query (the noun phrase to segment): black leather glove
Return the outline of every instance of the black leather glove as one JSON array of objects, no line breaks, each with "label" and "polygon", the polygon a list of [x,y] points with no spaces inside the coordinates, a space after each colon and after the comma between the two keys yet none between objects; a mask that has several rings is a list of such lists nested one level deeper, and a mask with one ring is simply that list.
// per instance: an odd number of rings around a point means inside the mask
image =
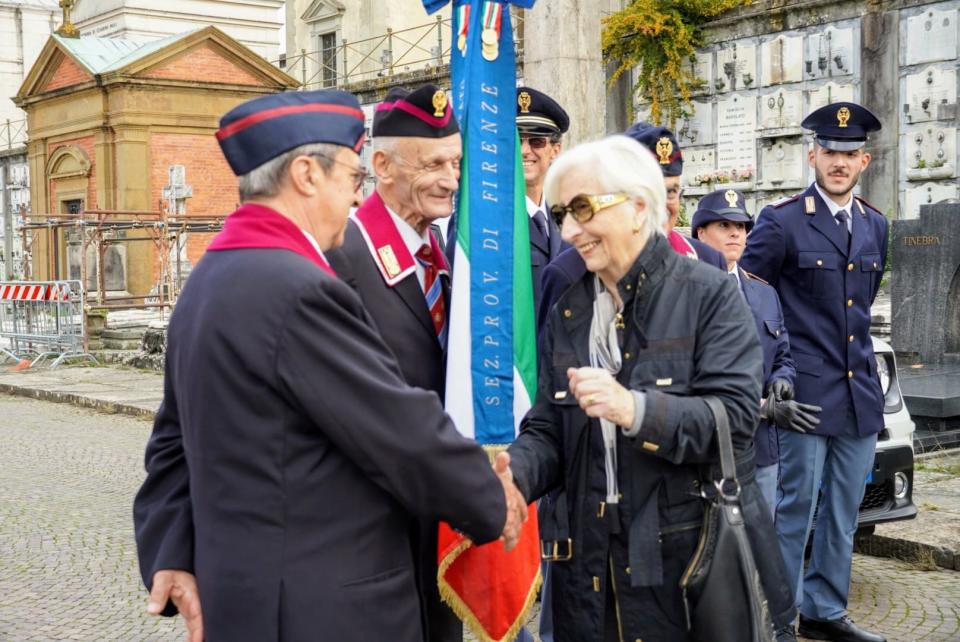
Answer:
[{"label": "black leather glove", "polygon": [[761,408],[761,417],[771,421],[780,428],[800,433],[806,433],[814,431],[820,422],[818,415],[821,411],[821,406],[803,404],[793,400],[779,400],[772,394],[766,398]]},{"label": "black leather glove", "polygon": [[780,401],[794,399],[794,390],[793,386],[789,381],[782,379],[776,379],[770,383],[768,394]]}]

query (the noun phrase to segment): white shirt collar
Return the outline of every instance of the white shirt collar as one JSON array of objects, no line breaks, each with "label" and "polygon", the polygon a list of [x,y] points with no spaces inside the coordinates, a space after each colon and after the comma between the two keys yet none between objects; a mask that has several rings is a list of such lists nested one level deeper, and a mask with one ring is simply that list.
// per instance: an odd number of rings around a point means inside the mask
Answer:
[{"label": "white shirt collar", "polygon": [[842,210],[847,211],[847,223],[848,229],[851,227],[852,215],[853,195],[851,194],[847,203],[843,206],[839,205],[828,196],[815,181],[814,186],[823,201],[824,201],[828,208],[832,217],[835,217],[836,213]]},{"label": "white shirt collar", "polygon": [[733,274],[736,278],[738,282],[738,287],[742,287],[740,272],[738,264],[734,264],[733,268],[728,270],[728,274]]},{"label": "white shirt collar", "polygon": [[323,252],[315,238],[309,233],[301,228],[301,231],[325,263],[328,263]]},{"label": "white shirt collar", "polygon": [[411,256],[415,257],[417,253],[424,244],[430,245],[429,235],[429,227],[425,230],[422,236],[406,221],[385,205]]},{"label": "white shirt collar", "polygon": [[539,211],[544,210],[543,204],[543,200],[541,196],[541,203],[537,203],[532,200],[529,196],[526,196],[526,206],[528,214],[532,219],[538,210]]}]

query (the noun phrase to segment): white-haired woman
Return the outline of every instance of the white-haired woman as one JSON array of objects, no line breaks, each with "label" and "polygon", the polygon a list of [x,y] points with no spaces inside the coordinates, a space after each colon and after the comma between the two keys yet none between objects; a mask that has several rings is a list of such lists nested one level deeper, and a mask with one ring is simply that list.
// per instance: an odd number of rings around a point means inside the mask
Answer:
[{"label": "white-haired woman", "polygon": [[702,396],[719,397],[729,415],[743,492],[745,514],[763,529],[757,539],[772,542],[756,554],[775,621],[789,622],[794,615],[789,590],[777,597],[777,584],[786,586],[772,528],[752,479],[752,440],[761,392],[762,356],[751,316],[729,275],[674,253],[662,233],[665,216],[665,191],[661,171],[649,151],[628,137],[616,136],[578,146],[558,158],[546,176],[545,193],[562,228],[562,237],[582,255],[589,272],[562,295],[549,315],[542,345],[537,399],[509,452],[515,482],[531,502],[554,488],[560,491],[554,510],[541,521],[543,555],[557,560],[550,569],[556,642],[613,640],[682,642],[688,638],[679,580],[696,547],[701,524],[700,464],[720,461],[714,436],[715,421]]}]

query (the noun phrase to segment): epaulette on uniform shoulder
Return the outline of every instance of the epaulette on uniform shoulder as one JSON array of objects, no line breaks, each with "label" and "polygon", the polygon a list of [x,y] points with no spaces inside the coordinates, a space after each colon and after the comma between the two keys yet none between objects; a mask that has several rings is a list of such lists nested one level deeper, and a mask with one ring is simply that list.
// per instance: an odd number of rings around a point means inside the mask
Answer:
[{"label": "epaulette on uniform shoulder", "polygon": [[797,193],[796,195],[782,199],[771,204],[771,206],[775,208],[779,208],[787,204],[795,201],[799,199],[801,195]]},{"label": "epaulette on uniform shoulder", "polygon": [[743,270],[744,274],[749,278],[753,280],[757,281],[766,285],[769,285],[769,283],[760,277],[745,270]]},{"label": "epaulette on uniform shoulder", "polygon": [[856,194],[854,198],[858,201],[858,207],[861,203],[872,210],[882,215],[879,209],[871,204],[863,198]]}]

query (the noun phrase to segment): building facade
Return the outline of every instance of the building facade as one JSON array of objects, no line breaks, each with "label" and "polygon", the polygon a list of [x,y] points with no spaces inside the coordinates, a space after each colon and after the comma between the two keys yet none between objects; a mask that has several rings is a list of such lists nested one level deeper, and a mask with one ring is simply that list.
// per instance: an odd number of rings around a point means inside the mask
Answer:
[{"label": "building facade", "polygon": [[273,60],[280,51],[284,0],[166,0],[159,11],[156,0],[77,0],[73,12],[73,21],[84,36],[119,38],[143,41],[154,40],[195,29],[213,25],[240,42],[261,56]]}]

